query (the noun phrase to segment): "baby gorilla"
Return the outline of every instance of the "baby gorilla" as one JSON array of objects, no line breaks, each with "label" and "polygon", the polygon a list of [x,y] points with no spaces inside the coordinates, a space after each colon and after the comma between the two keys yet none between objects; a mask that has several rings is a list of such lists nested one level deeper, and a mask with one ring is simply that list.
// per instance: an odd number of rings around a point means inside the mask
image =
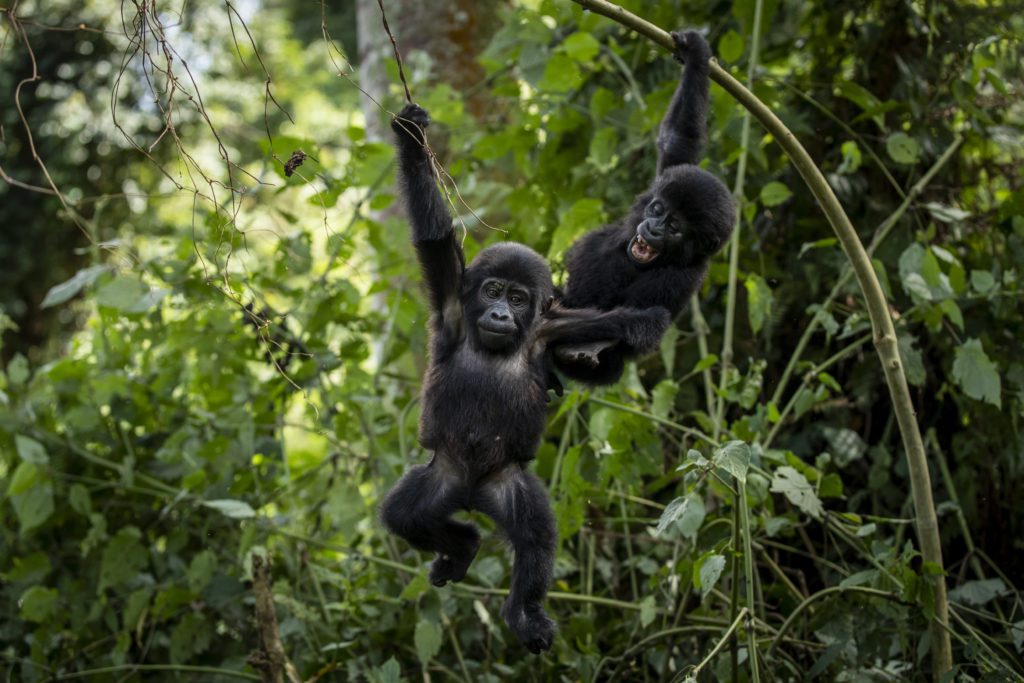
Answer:
[{"label": "baby gorilla", "polygon": [[622,305],[650,313],[643,330],[633,330],[630,339],[610,339],[589,344],[561,343],[553,348],[554,366],[571,378],[591,384],[612,384],[622,375],[625,359],[648,353],[656,347],[668,325],[658,325],[655,321],[676,316],[703,282],[709,260],[728,239],[735,221],[735,203],[720,179],[699,168],[707,116],[710,48],[699,33],[672,34],[677,46],[676,57],[686,63],[683,75],[660,127],[657,143],[659,154],[657,174],[650,188],[636,199],[630,214],[615,223],[582,236],[570,249],[566,258],[568,279],[562,305],[570,309],[592,307],[605,310]]},{"label": "baby gorilla", "polygon": [[486,247],[467,268],[424,143],[429,117],[423,109],[410,103],[391,124],[397,137],[398,168],[415,248],[428,291],[431,314],[430,361],[422,388],[420,442],[434,453],[428,464],[413,466],[384,498],[380,516],[388,529],[418,549],[439,554],[430,569],[430,581],[437,586],[464,578],[481,542],[475,525],[449,519],[458,510],[478,510],[491,517],[510,540],[515,556],[510,594],[502,609],[502,617],[521,642],[534,654],[551,647],[556,625],[541,608],[552,577],[556,537],[554,521],[542,482],[524,467],[534,456],[546,424],[547,345],[558,340],[584,344],[608,338],[624,339],[643,327],[644,313],[636,310],[548,310],[553,292],[550,270],[544,260],[529,248],[511,242]]}]

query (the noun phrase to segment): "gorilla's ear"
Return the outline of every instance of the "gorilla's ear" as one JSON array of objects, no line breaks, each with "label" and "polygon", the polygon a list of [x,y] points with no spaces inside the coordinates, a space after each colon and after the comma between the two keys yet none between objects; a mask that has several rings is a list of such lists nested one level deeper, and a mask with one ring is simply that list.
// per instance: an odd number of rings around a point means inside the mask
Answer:
[{"label": "gorilla's ear", "polygon": [[547,313],[551,307],[555,299],[555,296],[548,296],[542,300],[541,305],[541,309],[540,313],[543,315]]},{"label": "gorilla's ear", "polygon": [[722,244],[721,240],[716,234],[704,231],[700,233],[697,238],[697,244],[702,253],[709,255],[716,254]]}]

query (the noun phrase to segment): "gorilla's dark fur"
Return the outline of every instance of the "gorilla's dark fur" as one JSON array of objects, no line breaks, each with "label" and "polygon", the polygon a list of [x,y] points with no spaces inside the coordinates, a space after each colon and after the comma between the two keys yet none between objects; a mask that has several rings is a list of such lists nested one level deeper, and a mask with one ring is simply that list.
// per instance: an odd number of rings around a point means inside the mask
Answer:
[{"label": "gorilla's dark fur", "polygon": [[[546,349],[553,341],[581,344],[612,338],[636,344],[653,317],[639,310],[563,310],[551,304],[553,290],[549,268],[539,254],[520,244],[502,243],[483,249],[468,268],[424,146],[428,115],[421,107],[409,104],[391,124],[396,133],[399,173],[414,243],[428,291],[432,315],[430,362],[423,385],[420,442],[434,453],[428,464],[413,466],[384,498],[380,515],[387,528],[421,550],[438,553],[429,573],[433,585],[462,580],[480,545],[479,533],[473,524],[449,519],[458,510],[478,510],[494,519],[516,552],[510,594],[502,610],[503,618],[521,642],[534,653],[551,647],[556,627],[541,607],[552,577],[557,532],[542,482],[524,468],[533,459],[545,426],[547,376]],[[656,326],[668,324],[654,316]]]},{"label": "gorilla's dark fur", "polygon": [[700,34],[693,32],[672,34],[677,46],[677,58],[685,62],[682,78],[660,127],[658,139],[659,158],[656,177],[649,189],[637,198],[629,214],[617,222],[583,236],[570,248],[566,260],[568,279],[561,305],[570,309],[590,307],[605,310],[621,306],[645,310],[650,317],[639,330],[632,330],[631,339],[610,339],[591,344],[559,343],[552,345],[555,367],[572,379],[591,384],[613,384],[622,374],[625,360],[651,351],[657,346],[671,318],[677,315],[703,283],[709,259],[722,247],[731,234],[735,220],[735,204],[728,190],[719,179],[698,167],[704,142],[708,100],[710,48]]}]

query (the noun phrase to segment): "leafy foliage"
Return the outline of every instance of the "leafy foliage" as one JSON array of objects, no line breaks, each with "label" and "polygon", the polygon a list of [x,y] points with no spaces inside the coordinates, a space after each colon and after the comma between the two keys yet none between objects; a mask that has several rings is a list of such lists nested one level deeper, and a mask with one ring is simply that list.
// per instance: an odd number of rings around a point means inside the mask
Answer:
[{"label": "leafy foliage", "polygon": [[[738,270],[714,263],[697,311],[680,319],[659,352],[631,367],[619,385],[600,392],[573,391],[553,402],[549,431],[534,468],[550,487],[561,538],[551,605],[562,629],[554,651],[526,658],[498,616],[511,562],[498,541],[486,541],[466,583],[439,590],[426,582],[426,557],[386,537],[375,517],[376,502],[405,467],[426,457],[416,442],[417,394],[425,354],[425,312],[402,219],[395,215],[391,147],[369,135],[355,87],[335,74],[322,33],[288,23],[294,8],[192,3],[171,35],[198,77],[177,82],[203,109],[182,108],[170,138],[140,71],[126,71],[119,112],[153,158],[139,154],[109,122],[114,58],[129,47],[116,2],[18,4],[44,76],[71,89],[77,119],[42,85],[22,89],[37,142],[89,237],[77,256],[67,232],[58,254],[29,252],[41,265],[60,256],[31,297],[77,331],[49,349],[5,324],[22,304],[5,297],[0,397],[0,661],[14,680],[41,681],[73,672],[99,680],[180,680],[201,666],[207,681],[257,677],[247,657],[260,646],[249,587],[252,554],[270,552],[280,639],[302,676],[389,682],[435,676],[477,681],[686,677],[717,645],[743,605],[755,618],[737,625],[738,643],[754,628],[762,668],[778,676],[884,680],[925,678],[936,569],[921,561],[905,504],[909,483],[881,369],[867,345],[872,332],[840,251],[798,175],[755,128],[747,166]],[[958,134],[963,145],[898,218],[872,255],[897,315],[900,350],[923,431],[928,431],[953,608],[958,680],[997,680],[1022,673],[1019,577],[1024,567],[1020,417],[1024,416],[1020,267],[1024,256],[1020,20],[1002,5],[767,2],[757,92],[804,141],[868,243]],[[444,161],[460,192],[451,194],[470,257],[501,228],[559,262],[573,239],[624,210],[653,174],[655,131],[675,85],[679,65],[615,24],[562,0],[512,4],[482,59],[490,110],[477,121],[452,87],[431,84],[442,65],[410,59],[413,92],[446,134]],[[658,2],[624,4],[662,27],[705,26],[723,64],[746,73],[754,4]],[[0,221],[35,235],[74,225],[59,201],[4,184]],[[740,111],[714,86],[707,168],[731,181],[740,152]],[[0,163],[34,185],[46,182],[27,148],[24,128],[4,110]],[[0,46],[0,87],[8,94],[29,68],[26,46],[12,33]],[[747,675],[751,653],[728,642],[702,673],[723,681]],[[720,372],[727,284],[737,283],[736,345],[727,372]],[[112,33],[56,33],[44,29],[80,20]],[[757,599],[747,604],[742,559],[752,561]],[[297,148],[309,157],[291,178],[282,165]],[[0,247],[22,255],[28,247],[4,233]],[[97,167],[81,185],[81,153]],[[397,84],[382,104],[394,110],[402,95]]]}]

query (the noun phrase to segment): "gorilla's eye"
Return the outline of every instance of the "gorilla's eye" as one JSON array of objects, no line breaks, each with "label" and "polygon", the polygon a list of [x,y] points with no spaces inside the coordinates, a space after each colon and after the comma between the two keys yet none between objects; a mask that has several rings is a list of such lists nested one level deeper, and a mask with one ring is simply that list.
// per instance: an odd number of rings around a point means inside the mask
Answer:
[{"label": "gorilla's eye", "polygon": [[648,207],[648,211],[652,216],[656,217],[660,216],[664,214],[664,205],[659,201],[653,201]]},{"label": "gorilla's eye", "polygon": [[490,298],[495,299],[499,297],[502,291],[502,288],[500,284],[496,282],[490,282],[485,285],[484,290],[485,294]]},{"label": "gorilla's eye", "polygon": [[527,303],[527,299],[526,295],[520,292],[516,291],[509,294],[509,300],[510,304],[516,307],[522,307]]}]

